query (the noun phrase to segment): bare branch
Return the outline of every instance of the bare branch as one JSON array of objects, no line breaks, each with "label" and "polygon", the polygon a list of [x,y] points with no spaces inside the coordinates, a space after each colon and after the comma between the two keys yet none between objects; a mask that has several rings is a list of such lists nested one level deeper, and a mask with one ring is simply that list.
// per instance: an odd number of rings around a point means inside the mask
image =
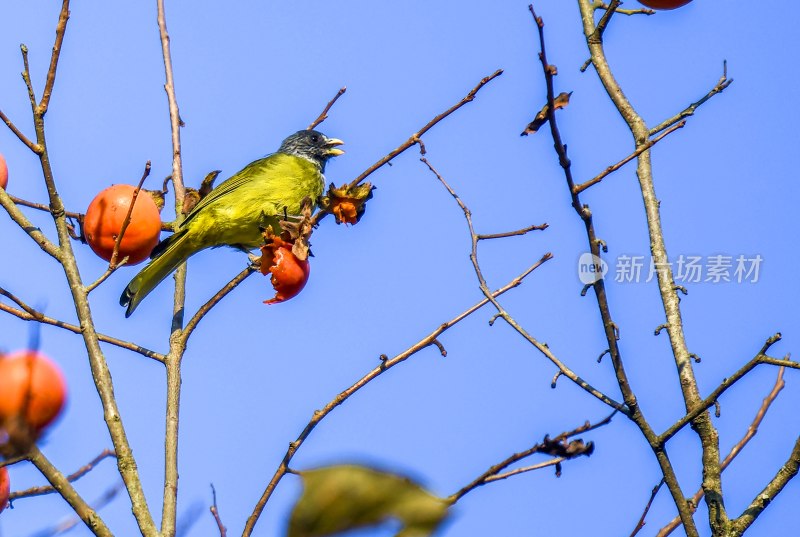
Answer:
[{"label": "bare branch", "polygon": [[[569,368],[550,351],[547,347],[537,340],[519,325],[503,308],[490,293],[486,282],[477,259],[477,248],[478,240],[473,226],[471,212],[458,195],[426,158],[422,156],[421,160],[436,177],[451,195],[462,210],[466,220],[472,244],[472,250],[470,256],[481,289],[488,300],[492,302],[501,317],[531,344],[551,361],[558,368],[561,373],[587,392],[616,410],[627,414],[628,409],[588,383]],[[551,259],[552,255],[547,253],[540,262]]]},{"label": "bare branch", "polygon": [[151,162],[148,160],[145,165],[142,177],[133,192],[128,210],[124,219],[119,233],[116,237],[111,259],[109,263],[109,269],[115,269],[118,267],[117,260],[120,245],[130,223],[134,207],[137,199],[141,191],[143,184],[150,173],[151,167]]},{"label": "bare branch", "polygon": [[652,136],[661,131],[666,129],[684,119],[693,115],[698,108],[714,96],[722,92],[733,83],[733,79],[727,78],[727,62],[723,62],[723,73],[716,85],[704,96],[697,101],[691,104],[685,109],[674,116],[666,120],[649,130],[649,135]]},{"label": "bare branch", "polygon": [[35,444],[31,449],[29,456],[31,462],[53,486],[92,532],[99,537],[113,537],[112,533],[98,514],[77,492],[65,476],[39,451]]},{"label": "bare branch", "polygon": [[593,178],[581,184],[574,186],[573,192],[577,194],[582,192],[591,186],[600,182],[606,177],[640,155],[640,154],[649,149],[665,137],[679,129],[685,127],[686,121],[682,121],[671,127],[664,132],[639,147],[627,157],[615,164],[606,168],[605,170]]},{"label": "bare branch", "polygon": [[129,258],[126,255],[121,261],[117,262],[120,245],[126,232],[131,220],[132,213],[145,179],[149,176],[151,167],[151,162],[147,160],[143,174],[137,186],[134,190],[131,199],[127,212],[115,241],[108,267],[104,273],[94,282],[86,287],[86,293],[88,294],[100,285],[118,269],[126,264]]},{"label": "bare branch", "polygon": [[44,89],[41,100],[38,106],[37,112],[42,118],[46,114],[51,96],[55,80],[58,62],[69,16],[69,0],[62,0],[62,7],[56,29],[56,38],[53,46],[51,58]]},{"label": "bare branch", "polygon": [[478,92],[487,84],[499,76],[503,73],[503,69],[499,69],[492,74],[484,78],[460,101],[445,111],[435,117],[402,144],[371,166],[350,183],[350,188],[354,187],[362,182],[371,174],[403,152],[414,145],[420,143],[420,137],[438,123],[466,104],[472,102],[475,98]]},{"label": "bare branch", "polygon": [[307,130],[312,130],[314,129],[328,118],[328,113],[332,107],[336,102],[347,90],[346,86],[342,86],[337,93],[328,103],[320,114],[307,128]]},{"label": "bare branch", "polygon": [[763,364],[775,365],[795,369],[800,369],[800,363],[785,359],[777,359],[770,357],[765,354],[771,345],[780,340],[780,334],[776,334],[769,338],[758,354],[738,370],[734,374],[727,378],[707,397],[698,403],[694,409],[678,421],[658,437],[658,442],[663,445],[665,443],[684,427],[695,419],[713,405],[721,395],[758,365]]},{"label": "bare branch", "polygon": [[513,476],[541,469],[552,466],[559,466],[564,461],[568,459],[564,457],[557,457],[540,463],[520,468],[489,477],[484,481],[487,483],[506,479]]},{"label": "bare branch", "polygon": [[[52,210],[46,205],[25,200],[9,194],[10,199],[16,204],[46,212],[53,214]],[[68,218],[81,219],[84,215],[76,212],[64,211],[64,213]]]},{"label": "bare branch", "polygon": [[0,468],[11,466],[20,462],[29,460],[26,453],[21,455],[17,455],[5,458],[0,458]]},{"label": "bare branch", "polygon": [[436,339],[434,339],[431,343],[431,344],[436,346],[438,349],[442,357],[446,357],[447,356],[447,352],[445,348],[441,342]]},{"label": "bare branch", "polygon": [[[621,0],[611,0],[611,2],[606,6],[605,11],[598,22],[593,34],[588,39],[592,41],[602,42],[602,36],[611,18],[621,4]],[[597,7],[593,8],[597,10]]]},{"label": "bare branch", "polygon": [[492,234],[477,234],[477,240],[486,240],[510,237],[524,235],[532,231],[537,230],[544,230],[548,228],[550,224],[544,223],[540,225],[532,225],[522,229],[514,231]]},{"label": "bare branch", "polygon": [[[59,522],[51,527],[37,533],[35,537],[55,537],[64,534],[80,524],[82,521],[80,517],[70,516],[66,516]],[[123,487],[123,483],[118,483],[110,487],[99,497],[91,504],[95,510],[99,510],[111,502],[118,494]]]},{"label": "bare branch", "polygon": [[0,189],[0,204],[7,212],[11,218],[42,250],[55,259],[60,261],[62,256],[61,249],[42,233],[40,229],[32,224],[25,215],[16,205],[11,197],[6,193],[4,189]]},{"label": "bare branch", "polygon": [[[176,529],[178,482],[178,434],[181,374],[181,361],[185,347],[185,340],[180,336],[171,338],[170,349],[165,361],[167,372],[167,403],[166,407],[165,460],[161,536],[166,537],[174,537]],[[170,48],[170,39],[167,28],[164,0],[157,0],[157,16],[165,73],[165,83],[164,87],[168,100],[171,131],[172,151],[172,182],[174,187],[176,224],[181,222],[185,191],[182,168],[180,129],[183,124],[181,119],[175,91],[173,71]],[[184,317],[186,289],[186,264],[182,263],[175,272],[175,288],[173,306],[172,335],[178,336],[183,325]]]},{"label": "bare branch", "polygon": [[[784,368],[780,366],[776,381],[771,391],[764,399],[754,419],[742,439],[734,445],[720,465],[721,471],[724,471],[757,433],[759,427],[771,405],[775,400],[785,385],[785,381],[783,380]],[[681,521],[680,517],[676,517],[658,531],[655,537],[665,537],[671,534],[675,529],[681,525]],[[691,503],[695,509],[705,494],[702,487],[691,497]]]},{"label": "bare branch", "polygon": [[[77,334],[83,333],[80,327],[72,324],[49,317],[33,309],[26,305],[31,311],[22,311],[0,303],[0,311],[4,311],[21,319],[27,321],[34,321],[58,327]],[[164,355],[133,343],[99,333],[96,333],[98,340],[118,347],[138,353],[144,356],[160,362],[164,362]]]},{"label": "bare branch", "polygon": [[170,38],[167,30],[164,0],[157,0],[158,21],[166,81],[164,87],[168,99],[173,155],[173,163],[171,180],[175,189],[176,207],[176,213],[180,215],[184,194],[184,184],[182,172],[182,165],[180,131],[182,124],[174,86],[174,79],[170,48]]},{"label": "bare branch", "polygon": [[779,470],[775,476],[756,497],[738,518],[732,521],[733,530],[732,535],[739,536],[743,534],[764,510],[778,495],[791,480],[797,475],[800,468],[800,437],[798,437],[787,461]]},{"label": "bare branch", "polygon": [[10,119],[7,115],[0,110],[0,118],[17,137],[17,138],[33,152],[37,154],[41,153],[41,147],[33,142],[23,133],[16,126]]},{"label": "bare branch", "polygon": [[[623,399],[629,411],[628,416],[639,428],[653,450],[673,499],[684,522],[689,537],[697,537],[698,533],[671,462],[664,449],[657,442],[658,437],[642,413],[624,368],[618,342],[619,330],[611,315],[604,281],[601,277],[593,285],[608,345],[609,354]],[[592,63],[608,94],[634,135],[636,147],[649,141],[644,123],[632,107],[614,78],[606,61],[602,43],[602,32],[619,4],[617,0],[612,0],[598,25],[594,23],[594,8],[589,0],[578,0],[584,32]],[[584,223],[591,253],[600,258],[600,243],[596,235],[591,210],[580,201],[571,172],[571,164],[554,115],[551,111],[549,119],[551,131],[559,161],[564,171],[568,189],[572,196],[572,206]],[[638,157],[640,181],[647,211],[647,218],[654,258],[662,263],[666,256],[658,213],[658,203],[652,188],[650,172],[649,151],[644,150]],[[669,285],[669,289],[675,294],[671,274],[668,280],[659,273],[659,283],[666,309],[668,322],[675,325],[670,334],[679,371],[691,361],[682,338],[679,312],[675,315],[676,304],[667,301],[664,289]],[[540,57],[547,86],[548,103],[554,103],[554,75],[556,71],[547,61],[542,20],[537,17],[531,5],[530,9],[538,28],[540,47]],[[681,385],[688,384],[688,390],[696,389],[690,365],[687,372],[681,372]],[[713,454],[713,445],[704,443],[704,454],[710,458]]]},{"label": "bare branch", "polygon": [[[21,44],[20,49],[23,61],[23,68],[22,77],[27,89],[32,112],[35,118],[37,111],[37,107],[35,93],[32,84],[30,74],[30,69],[28,57],[28,49],[25,44]],[[37,139],[38,137],[38,131],[37,133]],[[37,153],[41,155],[43,153]]]},{"label": "bare branch", "polygon": [[[248,517],[242,537],[249,537],[274,490],[284,475],[289,472],[289,464],[296,453],[317,425],[336,408],[369,383],[390,369],[406,360],[429,346],[442,334],[489,303],[489,299],[485,298],[449,321],[443,323],[427,336],[391,359],[382,355],[380,365],[368,373],[348,388],[340,393],[320,410],[315,411],[312,418],[295,441],[291,442],[283,459],[256,505],[251,515]],[[540,260],[505,286],[492,293],[493,298],[499,296],[520,285],[527,276],[542,264]]]},{"label": "bare branch", "polygon": [[[628,16],[640,14],[647,15],[652,15],[656,13],[654,10],[648,8],[634,9],[630,9],[616,8],[615,11],[617,13]],[[605,10],[609,9],[609,5],[604,2],[600,0],[594,0],[592,6],[596,10]]]},{"label": "bare branch", "polygon": [[[94,282],[86,287],[85,290],[87,294],[90,293],[109,278],[117,269],[127,264],[130,256],[125,256],[119,263],[113,262],[115,263],[109,265],[103,274]],[[113,255],[117,255],[115,251]]]},{"label": "bare branch", "polygon": [[[555,464],[567,459],[583,455],[591,455],[593,448],[593,443],[584,444],[580,439],[573,442],[566,442],[569,438],[598,428],[609,424],[616,413],[616,410],[604,419],[594,424],[587,422],[583,425],[570,431],[564,432],[552,439],[546,436],[543,442],[535,445],[527,450],[514,454],[497,464],[491,467],[471,482],[452,495],[447,498],[450,503],[454,504],[471,491],[490,482],[503,479],[532,470]],[[519,469],[505,473],[500,473],[511,465],[537,453],[546,453],[557,456],[560,460],[550,461],[543,464]]]},{"label": "bare branch", "polygon": [[645,526],[646,522],[646,517],[658,492],[665,482],[663,478],[658,485],[653,488],[649,499],[638,522],[636,526],[630,535],[630,537],[635,537],[641,530]]},{"label": "bare branch", "polygon": [[[79,479],[88,473],[104,459],[115,456],[114,451],[109,449],[105,449],[96,457],[91,461],[70,475],[66,476],[67,481],[71,483]],[[42,487],[33,487],[25,490],[14,492],[9,495],[9,500],[13,501],[19,499],[50,494],[58,491],[53,486],[44,486]]]},{"label": "bare branch", "polygon": [[216,492],[214,487],[212,483],[211,487],[212,493],[212,506],[210,507],[210,511],[213,516],[218,528],[221,537],[227,537],[227,530],[222,521],[218,511]]},{"label": "bare branch", "polygon": [[0,295],[7,297],[15,303],[27,313],[32,316],[40,316],[41,314],[28,305],[20,299],[15,295],[0,286]]},{"label": "bare branch", "polygon": [[[547,87],[548,119],[555,149],[559,159],[572,200],[572,206],[585,225],[590,252],[599,259],[601,254],[600,250],[602,243],[596,235],[591,211],[581,201],[576,188],[566,146],[563,142],[556,118],[554,107],[555,98],[554,77],[556,70],[548,61],[546,53],[546,43],[544,35],[544,21],[536,15],[532,4],[529,9],[536,25],[538,33],[540,50],[539,57]],[[640,412],[637,401],[627,377],[618,344],[616,325],[611,315],[603,278],[591,285],[594,290],[608,345],[609,354],[625,405],[629,408],[623,413],[634,415]],[[643,418],[638,422],[647,429],[646,423]]]}]

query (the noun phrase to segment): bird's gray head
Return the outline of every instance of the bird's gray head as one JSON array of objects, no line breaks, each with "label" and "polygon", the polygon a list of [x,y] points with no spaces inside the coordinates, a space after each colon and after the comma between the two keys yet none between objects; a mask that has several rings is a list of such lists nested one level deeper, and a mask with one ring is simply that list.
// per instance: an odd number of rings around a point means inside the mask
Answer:
[{"label": "bird's gray head", "polygon": [[344,144],[341,140],[334,138],[329,138],[317,131],[313,130],[301,130],[286,138],[282,143],[279,149],[279,152],[298,156],[309,160],[318,165],[323,172],[326,163],[329,158],[343,154],[345,152],[336,146]]}]

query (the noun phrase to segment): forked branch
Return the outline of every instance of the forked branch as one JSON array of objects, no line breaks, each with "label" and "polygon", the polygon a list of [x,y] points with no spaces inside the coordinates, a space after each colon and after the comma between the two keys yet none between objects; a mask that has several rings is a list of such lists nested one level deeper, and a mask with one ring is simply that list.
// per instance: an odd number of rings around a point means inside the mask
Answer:
[{"label": "forked branch", "polygon": [[[423,350],[433,345],[439,336],[489,303],[489,299],[485,298],[452,319],[440,325],[428,335],[401,353],[391,358],[382,355],[380,365],[372,370],[348,388],[340,393],[321,409],[316,411],[297,439],[290,443],[289,447],[280,464],[257,503],[252,513],[248,518],[242,537],[247,537],[251,535],[266,505],[280,481],[289,471],[289,465],[296,453],[318,424],[335,409],[362,388],[387,371]],[[492,297],[496,297],[520,285],[526,277],[542,264],[545,260],[540,260],[506,285],[492,293]]]}]

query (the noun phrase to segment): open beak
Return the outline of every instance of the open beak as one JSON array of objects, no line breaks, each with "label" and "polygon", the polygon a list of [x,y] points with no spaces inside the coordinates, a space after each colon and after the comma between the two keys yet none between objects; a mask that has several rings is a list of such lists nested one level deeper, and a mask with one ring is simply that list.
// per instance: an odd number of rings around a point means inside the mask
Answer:
[{"label": "open beak", "polygon": [[336,147],[337,146],[345,144],[342,140],[334,138],[328,138],[325,144],[327,148],[327,154],[331,156],[338,156],[345,153],[345,151]]}]

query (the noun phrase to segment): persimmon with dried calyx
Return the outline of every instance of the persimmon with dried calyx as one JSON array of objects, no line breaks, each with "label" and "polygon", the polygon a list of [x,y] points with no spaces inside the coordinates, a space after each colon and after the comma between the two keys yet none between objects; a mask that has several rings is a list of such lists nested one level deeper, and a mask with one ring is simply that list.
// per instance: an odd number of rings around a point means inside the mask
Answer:
[{"label": "persimmon with dried calyx", "polygon": [[8,168],[6,160],[4,156],[0,153],[0,188],[6,189],[8,182]]},{"label": "persimmon with dried calyx", "polygon": [[20,423],[34,432],[38,433],[54,421],[62,410],[66,399],[66,382],[60,369],[54,362],[39,351],[23,350],[0,357],[0,428],[19,428]]},{"label": "persimmon with dried calyx", "polygon": [[637,0],[642,4],[650,8],[658,10],[669,10],[684,6],[693,0]]},{"label": "persimmon with dried calyx", "polygon": [[[111,261],[116,241],[121,231],[129,211],[136,187],[129,185],[122,184],[111,186],[98,194],[89,205],[83,223],[84,235],[91,248],[98,256],[107,261]],[[127,257],[127,265],[137,264],[147,259],[159,240],[161,228],[161,222],[159,210],[152,196],[142,189],[136,197],[129,223],[119,244],[117,262]]]},{"label": "persimmon with dried calyx", "polygon": [[365,211],[367,201],[372,198],[372,192],[375,188],[368,182],[363,184],[354,186],[346,185],[336,188],[332,183],[329,187],[327,194],[322,199],[321,205],[323,209],[327,210],[333,214],[337,223],[354,224],[358,223]]},{"label": "persimmon with dried calyx", "polygon": [[0,512],[2,512],[8,505],[10,493],[10,482],[7,467],[3,466],[5,467],[0,468]]},{"label": "persimmon with dried calyx", "polygon": [[264,301],[268,305],[282,302],[294,297],[301,292],[308,280],[310,272],[310,265],[308,259],[308,249],[302,241],[294,242],[285,240],[278,236],[268,236],[266,244],[260,248],[262,253],[260,271],[265,275],[270,275],[271,282],[276,293],[272,299]]}]

